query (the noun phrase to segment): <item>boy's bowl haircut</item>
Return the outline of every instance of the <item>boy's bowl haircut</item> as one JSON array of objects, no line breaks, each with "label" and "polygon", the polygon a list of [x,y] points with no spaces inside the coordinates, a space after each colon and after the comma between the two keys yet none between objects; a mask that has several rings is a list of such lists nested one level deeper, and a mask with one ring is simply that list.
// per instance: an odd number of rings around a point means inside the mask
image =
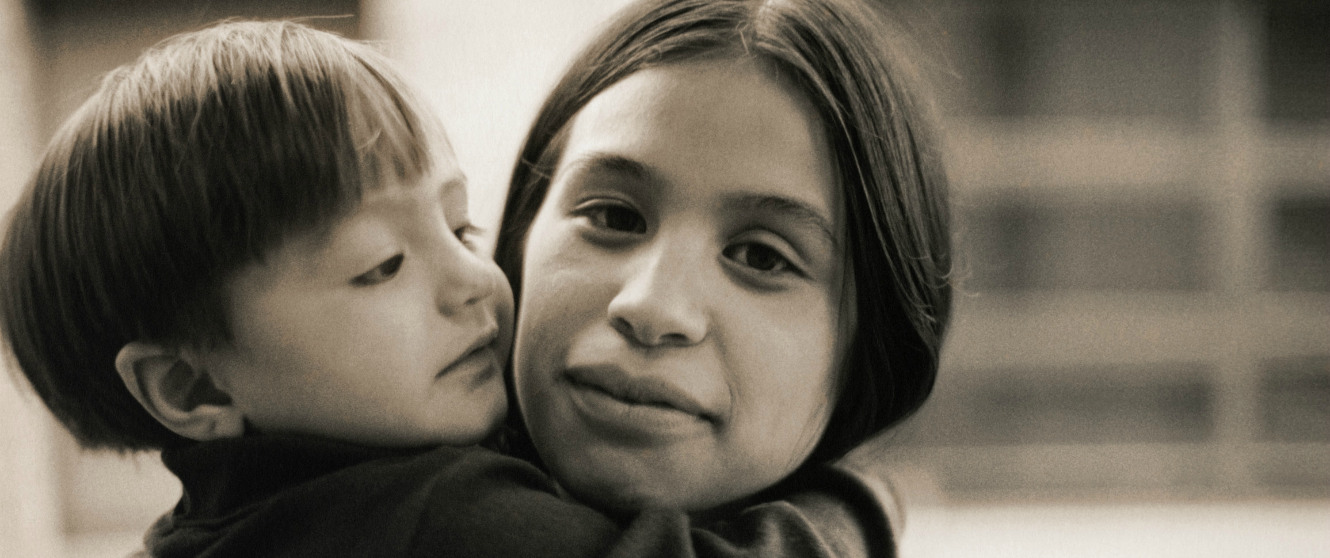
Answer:
[{"label": "boy's bowl haircut", "polygon": [[227,342],[229,333],[223,285],[231,272],[258,258],[284,236],[328,226],[335,216],[348,212],[385,171],[410,180],[430,168],[430,141],[443,141],[442,129],[383,56],[365,45],[290,21],[225,23],[169,39],[106,76],[98,90],[58,131],[10,218],[0,258],[0,327],[19,367],[45,403],[84,446],[124,449],[162,448],[186,441],[156,422],[127,391],[113,365],[118,351],[131,340],[195,347]]}]

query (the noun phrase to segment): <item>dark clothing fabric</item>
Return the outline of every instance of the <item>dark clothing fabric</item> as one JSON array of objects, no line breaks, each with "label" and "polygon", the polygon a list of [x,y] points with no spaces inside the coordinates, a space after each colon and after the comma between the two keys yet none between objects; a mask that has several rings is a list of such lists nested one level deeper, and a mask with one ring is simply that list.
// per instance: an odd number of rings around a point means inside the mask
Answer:
[{"label": "dark clothing fabric", "polygon": [[549,477],[529,463],[480,448],[385,449],[303,437],[264,435],[198,443],[162,452],[163,463],[181,479],[185,491],[174,511],[160,519],[146,535],[147,550],[156,557],[456,557],[601,556],[625,557],[836,556],[889,556],[895,551],[884,510],[870,488],[848,472],[828,467],[797,474],[779,487],[781,500],[753,506],[705,530],[692,527],[688,516],[678,511],[646,510],[625,524],[560,497]]}]

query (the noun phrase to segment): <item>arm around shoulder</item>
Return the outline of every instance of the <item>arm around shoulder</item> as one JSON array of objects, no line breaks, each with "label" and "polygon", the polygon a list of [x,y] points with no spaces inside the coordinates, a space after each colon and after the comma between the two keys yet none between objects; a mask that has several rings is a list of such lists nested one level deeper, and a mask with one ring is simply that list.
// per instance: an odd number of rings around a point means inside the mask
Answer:
[{"label": "arm around shoulder", "polygon": [[693,526],[687,514],[672,510],[646,510],[634,519],[608,556],[623,558],[640,556],[718,558],[748,556],[802,558],[883,558],[895,556],[896,550],[887,510],[891,496],[874,485],[871,481],[845,468],[820,464],[802,472],[783,483],[776,498],[746,508],[736,516],[704,526]]},{"label": "arm around shoulder", "polygon": [[412,545],[416,555],[493,556],[720,558],[744,556],[818,558],[894,557],[895,547],[885,506],[869,482],[846,469],[823,465],[812,467],[784,481],[776,498],[746,508],[733,517],[698,527],[683,511],[658,509],[644,511],[624,525],[593,509],[559,496],[552,481],[542,472],[524,461],[485,451],[477,451],[442,464],[428,496],[427,508]]}]

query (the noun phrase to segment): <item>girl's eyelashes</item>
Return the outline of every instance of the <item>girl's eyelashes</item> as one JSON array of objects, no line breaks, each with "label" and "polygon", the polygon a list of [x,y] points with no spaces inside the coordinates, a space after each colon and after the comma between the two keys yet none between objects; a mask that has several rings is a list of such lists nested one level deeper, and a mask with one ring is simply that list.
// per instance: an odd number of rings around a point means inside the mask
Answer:
[{"label": "girl's eyelashes", "polygon": [[376,285],[384,282],[395,276],[400,269],[404,259],[404,254],[399,253],[382,262],[373,268],[351,279],[350,283],[354,286],[360,287]]},{"label": "girl's eyelashes", "polygon": [[645,233],[647,228],[646,220],[640,213],[625,203],[613,200],[594,200],[580,205],[575,209],[574,214],[587,220],[592,227],[603,230],[639,234]]},{"label": "girl's eyelashes", "polygon": [[789,272],[799,272],[791,260],[774,247],[759,242],[747,241],[732,244],[723,249],[722,255],[729,260],[739,265],[764,275],[772,275]]},{"label": "girl's eyelashes", "polygon": [[[773,233],[755,230],[740,235],[746,240],[731,243],[722,249],[722,257],[754,279],[772,280],[785,274],[805,275],[805,271],[797,263],[796,257],[790,255],[793,249]],[[614,198],[596,198],[581,202],[571,211],[571,215],[583,221],[587,227],[585,234],[593,242],[616,245],[622,242],[629,242],[648,231],[648,220],[629,203]]]}]

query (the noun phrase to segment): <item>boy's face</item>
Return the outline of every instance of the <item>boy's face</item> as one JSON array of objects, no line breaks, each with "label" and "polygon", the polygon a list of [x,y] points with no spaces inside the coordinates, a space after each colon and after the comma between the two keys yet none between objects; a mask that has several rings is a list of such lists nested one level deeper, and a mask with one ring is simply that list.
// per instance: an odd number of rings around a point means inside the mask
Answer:
[{"label": "boy's face", "polygon": [[233,341],[203,355],[203,364],[249,422],[260,431],[304,434],[374,445],[399,446],[431,444],[466,445],[479,441],[499,424],[507,411],[502,371],[511,346],[512,294],[505,277],[490,259],[477,254],[468,237],[471,233],[465,182],[450,151],[436,154],[434,169],[412,184],[389,177],[367,193],[354,213],[337,222],[331,233],[294,236],[267,253],[261,261],[242,268],[228,285]]}]

